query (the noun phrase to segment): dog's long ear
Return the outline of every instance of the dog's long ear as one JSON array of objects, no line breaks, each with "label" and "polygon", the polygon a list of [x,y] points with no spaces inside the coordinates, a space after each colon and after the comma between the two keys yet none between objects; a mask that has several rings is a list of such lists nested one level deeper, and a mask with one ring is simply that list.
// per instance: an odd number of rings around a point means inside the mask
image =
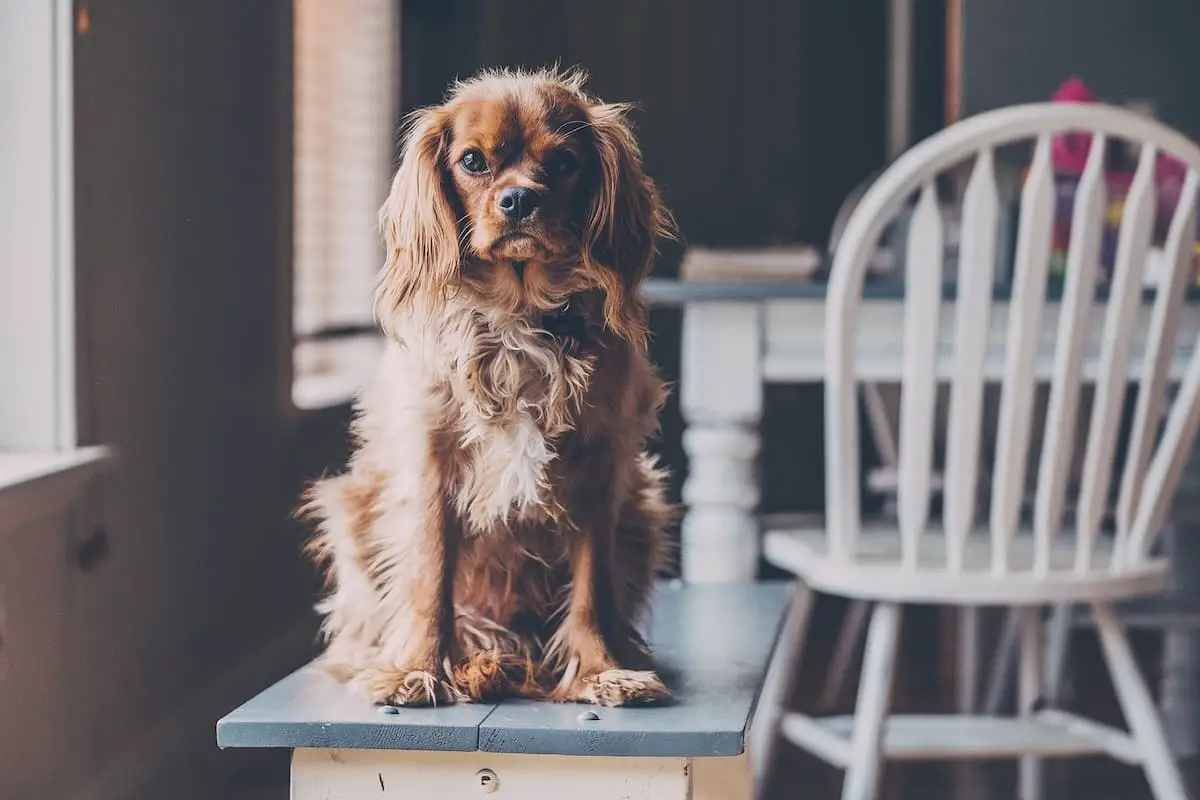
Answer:
[{"label": "dog's long ear", "polygon": [[610,329],[636,346],[644,348],[647,338],[646,309],[637,292],[653,266],[657,238],[673,236],[673,221],[662,203],[656,185],[645,173],[639,148],[626,118],[629,107],[623,104],[601,104],[589,109],[589,121],[596,152],[595,187],[581,244],[583,260],[606,293],[605,310],[606,323]]},{"label": "dog's long ear", "polygon": [[392,335],[396,315],[419,296],[427,302],[437,303],[458,278],[460,257],[456,219],[449,193],[448,178],[443,166],[448,136],[444,111],[441,107],[420,110],[412,117],[403,143],[401,163],[394,177],[390,192],[380,211],[380,222],[386,250],[385,262],[379,278],[376,294],[376,313],[385,332]]}]

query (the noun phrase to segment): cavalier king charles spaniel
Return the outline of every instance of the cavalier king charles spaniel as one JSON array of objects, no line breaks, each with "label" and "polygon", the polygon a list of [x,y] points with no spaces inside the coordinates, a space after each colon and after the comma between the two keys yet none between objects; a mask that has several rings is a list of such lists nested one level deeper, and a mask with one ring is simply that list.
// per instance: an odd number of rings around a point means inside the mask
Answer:
[{"label": "cavalier king charles spaniel", "polygon": [[387,254],[376,297],[378,318],[389,342],[377,371],[356,402],[353,454],[345,473],[313,484],[304,509],[319,522],[310,550],[326,570],[327,589],[321,604],[326,666],[356,692],[380,704],[427,705],[521,696],[612,705],[653,703],[669,697],[637,629],[662,559],[672,509],[665,500],[663,473],[645,449],[667,391],[647,358],[647,313],[639,291],[652,266],[658,238],[672,235],[673,223],[644,167],[623,105],[602,103],[584,93],[582,74],[498,71],[455,85],[444,105],[420,110],[409,121],[401,163],[380,214]]}]

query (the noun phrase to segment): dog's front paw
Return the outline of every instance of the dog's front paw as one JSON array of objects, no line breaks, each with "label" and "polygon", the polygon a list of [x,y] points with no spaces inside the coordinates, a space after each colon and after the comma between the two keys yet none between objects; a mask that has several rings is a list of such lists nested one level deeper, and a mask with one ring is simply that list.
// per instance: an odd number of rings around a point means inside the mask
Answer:
[{"label": "dog's front paw", "polygon": [[567,702],[588,703],[603,706],[629,706],[658,704],[671,700],[670,692],[655,672],[650,670],[630,670],[615,668],[570,678],[566,675],[554,694],[555,699]]},{"label": "dog's front paw", "polygon": [[352,688],[356,689],[376,704],[420,707],[452,704],[463,698],[452,682],[438,670],[432,666],[424,668],[378,667],[366,667],[351,679]]}]

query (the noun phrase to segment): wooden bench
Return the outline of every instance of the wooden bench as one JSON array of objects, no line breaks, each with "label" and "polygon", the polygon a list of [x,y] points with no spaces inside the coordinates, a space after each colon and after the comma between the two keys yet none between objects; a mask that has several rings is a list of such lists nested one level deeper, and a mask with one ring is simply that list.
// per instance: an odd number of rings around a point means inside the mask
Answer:
[{"label": "wooden bench", "polygon": [[292,750],[291,800],[361,800],[383,798],[462,800],[492,793],[500,798],[694,800],[750,800],[754,789],[745,741],[769,660],[791,592],[790,583],[684,585],[666,581],[657,587],[647,632],[662,676],[676,696],[671,705],[643,708],[608,708],[515,700],[492,704],[465,704],[433,709],[381,709],[348,694],[344,687],[309,665],[280,681],[217,722],[217,744],[223,748],[287,748]]}]

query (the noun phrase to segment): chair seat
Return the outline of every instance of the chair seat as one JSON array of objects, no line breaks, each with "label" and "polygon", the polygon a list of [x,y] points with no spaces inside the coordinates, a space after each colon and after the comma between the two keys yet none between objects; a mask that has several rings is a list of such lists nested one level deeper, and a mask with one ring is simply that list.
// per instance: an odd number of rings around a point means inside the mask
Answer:
[{"label": "chair seat", "polygon": [[1167,562],[1162,559],[1147,560],[1115,571],[1111,570],[1112,540],[1104,537],[1097,541],[1091,567],[1085,571],[1075,571],[1075,535],[1064,532],[1052,548],[1049,571],[1033,573],[1034,539],[1029,531],[1015,536],[1009,550],[1009,571],[1000,575],[991,571],[991,540],[984,532],[968,538],[963,555],[963,569],[957,573],[947,570],[946,537],[939,531],[931,531],[921,538],[916,569],[901,565],[901,536],[895,525],[867,525],[859,534],[857,556],[853,559],[831,557],[824,528],[797,528],[768,530],[763,545],[768,562],[793,574],[815,589],[844,597],[914,603],[948,603],[966,605],[1017,605],[1062,602],[1110,601],[1162,592],[1167,580]]}]

